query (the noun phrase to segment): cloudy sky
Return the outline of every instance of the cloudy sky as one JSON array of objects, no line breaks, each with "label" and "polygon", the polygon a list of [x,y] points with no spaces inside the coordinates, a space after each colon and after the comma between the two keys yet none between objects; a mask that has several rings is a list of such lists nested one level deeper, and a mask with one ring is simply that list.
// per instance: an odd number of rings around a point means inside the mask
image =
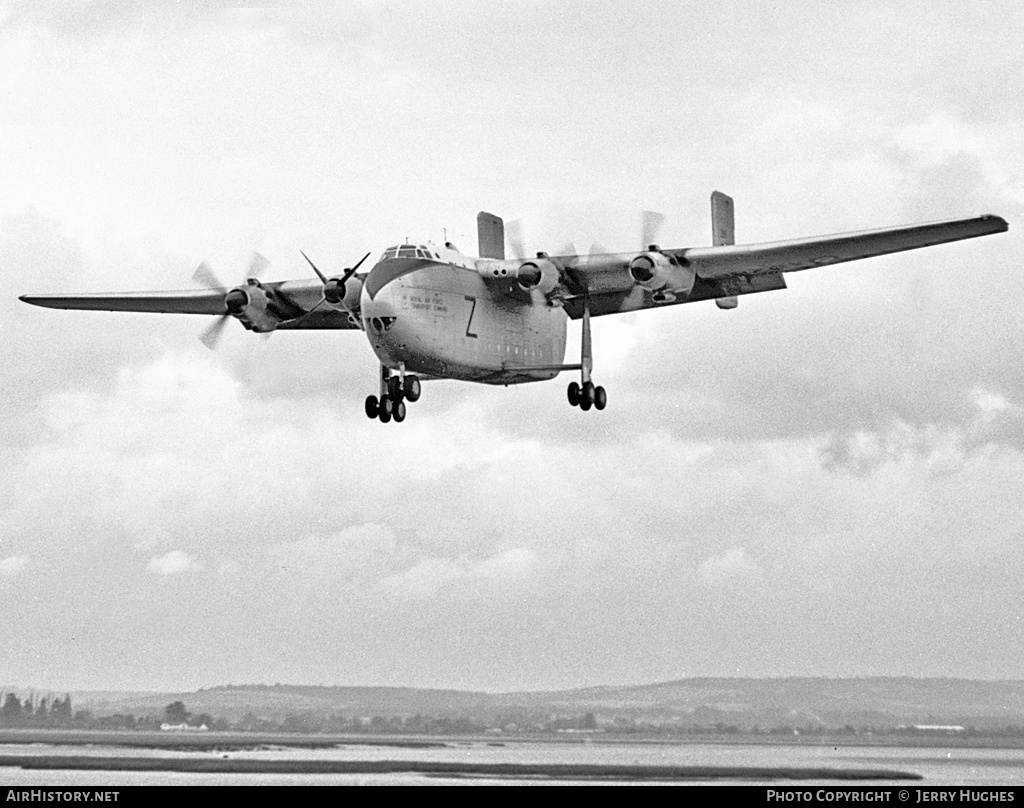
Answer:
[{"label": "cloudy sky", "polygon": [[[1020,280],[1024,215],[1024,8],[1019,3],[755,2],[366,2],[242,11],[198,3],[122,3],[0,3],[0,612],[0,684],[61,689],[190,689],[233,682],[371,684],[511,690],[648,682],[691,676],[889,675],[1021,678],[1024,655],[1024,296]],[[709,194],[717,188],[736,197],[737,240],[751,242],[992,213],[1011,222],[1003,235],[789,276],[789,290],[748,297],[731,313],[703,303],[594,321],[595,378],[610,391],[607,411],[583,413],[565,403],[566,380],[511,389],[431,382],[403,425],[367,421],[361,400],[375,389],[376,360],[360,333],[280,333],[264,341],[231,322],[215,355],[198,341],[205,317],[46,311],[17,302],[18,294],[187,288],[202,259],[233,283],[255,249],[274,263],[268,279],[308,277],[299,249],[332,272],[402,239],[452,241],[474,253],[477,210],[522,219],[529,248],[554,251],[567,242],[632,250],[645,208],[667,214],[659,242],[672,247],[710,244]]]}]

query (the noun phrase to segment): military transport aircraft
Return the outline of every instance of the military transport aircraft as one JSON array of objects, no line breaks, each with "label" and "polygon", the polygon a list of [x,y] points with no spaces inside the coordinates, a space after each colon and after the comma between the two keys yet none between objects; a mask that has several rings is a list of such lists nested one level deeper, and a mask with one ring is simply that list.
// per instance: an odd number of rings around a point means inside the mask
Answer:
[{"label": "military transport aircraft", "polygon": [[[591,317],[713,299],[720,309],[735,309],[739,296],[786,288],[784,273],[1007,231],[1007,221],[995,215],[751,245],[735,245],[733,199],[717,191],[711,196],[713,247],[663,249],[653,243],[661,215],[645,213],[640,249],[632,253],[526,256],[510,222],[509,242],[516,257],[505,258],[505,226],[501,218],[482,211],[478,216],[479,258],[464,255],[452,244],[400,244],[386,249],[369,271],[358,272],[370,254],[338,276],[326,277],[303,252],[317,279],[263,283],[256,278],[268,262],[256,255],[245,283],[229,289],[203,263],[193,277],[208,288],[186,291],[20,297],[25,302],[49,308],[202,314],[218,317],[201,337],[212,348],[229,318],[236,318],[246,329],[260,333],[297,329],[357,329],[363,331],[380,362],[379,394],[366,397],[365,414],[384,422],[405,420],[406,404],[421,398],[421,379],[442,378],[503,385],[549,380],[563,371],[580,371],[580,381],[568,384],[568,401],[582,410],[606,408],[606,390],[592,382]],[[582,349],[579,363],[564,363],[568,319],[582,319]]]}]

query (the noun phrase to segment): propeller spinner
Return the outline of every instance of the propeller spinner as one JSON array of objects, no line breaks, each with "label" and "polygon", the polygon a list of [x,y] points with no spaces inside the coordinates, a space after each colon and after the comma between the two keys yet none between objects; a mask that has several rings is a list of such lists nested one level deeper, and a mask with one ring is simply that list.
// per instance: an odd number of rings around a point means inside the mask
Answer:
[{"label": "propeller spinner", "polygon": [[346,285],[348,281],[365,261],[371,253],[366,253],[353,267],[346,269],[343,275],[328,278],[322,273],[305,253],[300,251],[320,280],[323,285],[322,297],[320,301],[298,319],[302,320],[309,316],[325,302],[335,307],[341,307],[347,312],[352,320],[362,329],[363,325],[360,319],[344,302],[346,295]]}]

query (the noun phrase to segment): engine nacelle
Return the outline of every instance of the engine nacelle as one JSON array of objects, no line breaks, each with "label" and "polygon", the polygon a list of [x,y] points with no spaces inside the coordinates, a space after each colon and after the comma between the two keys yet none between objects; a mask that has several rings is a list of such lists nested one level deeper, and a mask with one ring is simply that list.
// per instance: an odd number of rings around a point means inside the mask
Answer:
[{"label": "engine nacelle", "polygon": [[497,288],[510,295],[525,302],[529,300],[529,293],[536,291],[545,296],[555,289],[559,281],[559,272],[555,265],[543,254],[536,258],[523,261],[482,260],[477,262],[477,270],[492,288]]},{"label": "engine nacelle", "polygon": [[628,269],[631,278],[638,285],[655,293],[655,299],[667,302],[680,297],[687,297],[693,289],[696,277],[694,270],[659,252],[649,251],[633,257],[629,264]]},{"label": "engine nacelle", "polygon": [[672,265],[667,257],[660,253],[652,252],[647,252],[633,258],[628,267],[629,273],[635,283],[647,289],[654,291],[662,289],[669,283],[672,273]]},{"label": "engine nacelle", "polygon": [[535,290],[544,295],[549,294],[557,286],[559,279],[559,272],[552,262],[543,258],[538,258],[521,264],[516,271],[516,279],[521,289],[530,292]]},{"label": "engine nacelle", "polygon": [[225,306],[229,314],[233,315],[249,330],[259,333],[269,332],[275,330],[281,320],[268,310],[270,302],[267,293],[253,278],[246,285],[233,288],[225,296]]},{"label": "engine nacelle", "polygon": [[359,308],[363,282],[360,278],[353,276],[342,284],[342,277],[331,277],[323,286],[323,293],[327,303],[336,309],[350,311],[354,311]]}]

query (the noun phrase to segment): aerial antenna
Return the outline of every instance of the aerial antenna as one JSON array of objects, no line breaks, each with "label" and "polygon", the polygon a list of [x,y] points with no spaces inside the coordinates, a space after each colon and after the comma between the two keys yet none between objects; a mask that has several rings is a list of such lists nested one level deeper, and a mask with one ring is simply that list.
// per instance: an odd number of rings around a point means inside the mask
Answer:
[{"label": "aerial antenna", "polygon": [[445,244],[449,243],[448,242],[447,231],[446,227],[443,227],[444,241]]}]

